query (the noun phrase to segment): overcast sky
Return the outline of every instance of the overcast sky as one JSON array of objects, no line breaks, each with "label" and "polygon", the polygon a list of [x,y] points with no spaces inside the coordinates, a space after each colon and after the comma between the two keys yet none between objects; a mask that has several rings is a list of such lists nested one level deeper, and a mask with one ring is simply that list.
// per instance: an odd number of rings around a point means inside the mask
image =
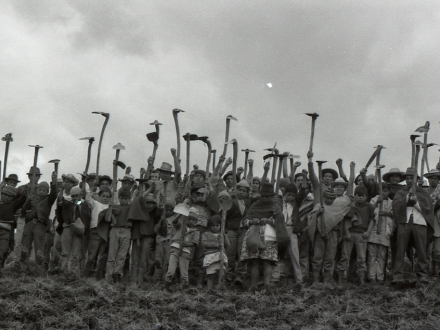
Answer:
[{"label": "overcast sky", "polygon": [[[186,110],[179,115],[182,136],[187,132],[209,136],[214,148],[221,151],[223,147],[226,115],[233,115],[239,122],[232,122],[230,137],[237,139],[239,149],[249,148],[255,150],[256,174],[261,175],[263,150],[277,143],[278,149],[300,155],[304,166],[309,143],[311,119],[304,112],[319,112],[315,137],[315,160],[328,160],[333,168],[338,157],[344,158],[346,173],[352,160],[357,163],[357,171],[363,167],[377,144],[384,144],[381,161],[389,169],[396,166],[403,170],[410,165],[410,134],[427,120],[432,121],[428,141],[440,143],[440,83],[440,3],[431,1],[224,1],[38,1],[0,0],[0,100],[2,119],[0,136],[12,131],[14,140],[10,148],[8,173],[17,173],[23,182],[33,159],[33,150],[28,145],[43,144],[38,163],[47,181],[52,167],[48,160],[60,158],[60,173],[83,172],[86,160],[87,141],[79,141],[80,137],[95,136],[91,172],[95,169],[98,140],[104,118],[90,112],[103,110],[111,115],[102,146],[101,173],[112,174],[113,145],[119,142],[126,147],[119,159],[131,166],[136,177],[152,151],[153,146],[144,135],[155,130],[149,124],[156,119],[162,123],[156,167],[163,161],[171,162],[169,149],[176,146],[176,136],[172,114],[173,107]],[[205,168],[207,149],[201,141],[192,145],[192,162]],[[429,163],[432,168],[438,161],[438,145],[430,149]],[[182,164],[185,171],[185,145],[182,138]],[[239,165],[243,165],[244,154],[240,152]],[[2,141],[0,152],[2,161],[4,146]]]}]

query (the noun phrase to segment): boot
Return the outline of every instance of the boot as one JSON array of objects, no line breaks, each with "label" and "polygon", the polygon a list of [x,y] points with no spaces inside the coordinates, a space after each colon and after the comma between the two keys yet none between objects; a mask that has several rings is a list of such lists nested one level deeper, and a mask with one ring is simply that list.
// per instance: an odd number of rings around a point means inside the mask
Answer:
[{"label": "boot", "polygon": [[357,276],[359,285],[362,286],[363,286],[365,282],[364,281],[364,273],[358,273]]},{"label": "boot", "polygon": [[344,279],[343,280],[344,271],[338,271],[338,283],[341,284],[343,283]]}]

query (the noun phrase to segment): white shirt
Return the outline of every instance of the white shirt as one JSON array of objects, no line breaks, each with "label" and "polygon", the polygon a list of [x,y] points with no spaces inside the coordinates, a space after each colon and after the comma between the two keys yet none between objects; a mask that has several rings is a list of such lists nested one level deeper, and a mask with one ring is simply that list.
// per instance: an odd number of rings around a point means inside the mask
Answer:
[{"label": "white shirt", "polygon": [[284,220],[286,224],[291,226],[293,225],[291,217],[293,210],[293,205],[289,203],[284,203],[283,210]]},{"label": "white shirt", "polygon": [[[408,224],[411,216],[412,215],[413,217],[413,222],[414,224],[426,226],[427,225],[423,215],[421,212],[421,210],[419,202],[417,200],[417,203],[413,206],[415,207],[407,207],[406,210],[407,218],[407,222]],[[407,203],[409,199],[409,195],[407,195],[406,199]]]}]

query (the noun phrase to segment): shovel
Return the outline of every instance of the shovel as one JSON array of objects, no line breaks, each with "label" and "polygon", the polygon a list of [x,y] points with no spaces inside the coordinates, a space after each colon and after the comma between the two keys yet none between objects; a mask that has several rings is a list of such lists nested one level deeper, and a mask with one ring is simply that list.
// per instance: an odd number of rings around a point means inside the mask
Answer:
[{"label": "shovel", "polygon": [[225,262],[224,261],[224,236],[225,232],[226,212],[230,209],[231,209],[233,203],[231,199],[223,199],[223,197],[221,201],[220,199],[220,208],[223,212],[222,211],[221,233],[220,254],[220,261],[219,280],[219,284],[218,282],[219,289],[225,289],[224,281],[224,277],[225,273],[224,266]]}]

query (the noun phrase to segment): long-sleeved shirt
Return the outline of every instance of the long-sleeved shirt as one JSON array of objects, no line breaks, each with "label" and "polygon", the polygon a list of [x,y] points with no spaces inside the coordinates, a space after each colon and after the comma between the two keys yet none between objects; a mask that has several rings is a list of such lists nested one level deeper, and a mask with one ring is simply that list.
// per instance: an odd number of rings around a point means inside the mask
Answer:
[{"label": "long-sleeved shirt", "polygon": [[34,201],[30,201],[32,200],[28,199],[22,210],[26,212],[25,221],[28,222],[34,219],[36,219],[40,222],[47,224],[49,220],[51,209],[57,197],[56,184],[50,184],[50,190],[49,194],[45,197],[40,199],[37,195],[33,197],[37,199]]},{"label": "long-sleeved shirt", "polygon": [[109,207],[108,206],[107,204],[103,204],[93,199],[91,195],[90,190],[91,189],[87,188],[85,202],[90,206],[91,210],[91,220],[90,227],[91,229],[96,228],[97,228],[98,224],[99,215],[101,211],[105,210]]},{"label": "long-sleeved shirt", "polygon": [[0,204],[0,220],[3,221],[12,222],[14,223],[4,223],[0,222],[0,228],[6,229],[9,230],[13,229],[15,226],[15,219],[14,215],[16,211],[22,207],[26,200],[26,195],[21,195],[19,198],[13,201],[7,202],[9,203]]}]

